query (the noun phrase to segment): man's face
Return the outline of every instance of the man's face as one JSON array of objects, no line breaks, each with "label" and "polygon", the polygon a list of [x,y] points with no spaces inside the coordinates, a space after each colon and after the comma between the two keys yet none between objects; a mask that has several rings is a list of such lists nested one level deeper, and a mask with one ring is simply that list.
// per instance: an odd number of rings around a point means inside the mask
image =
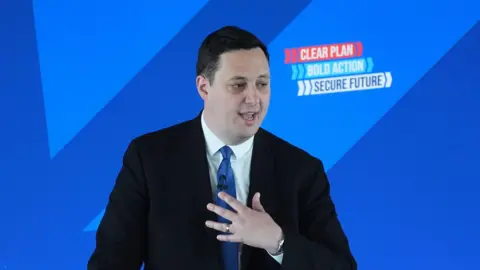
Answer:
[{"label": "man's face", "polygon": [[249,50],[241,50],[224,53],[220,56],[218,68],[215,74],[213,83],[211,85],[206,79],[201,76],[197,77],[197,86],[202,97],[205,103],[205,116],[207,124],[212,130],[218,136],[228,144],[237,144],[247,139],[255,134],[258,130],[267,112],[270,99],[270,79],[269,64],[264,52],[259,48]]}]

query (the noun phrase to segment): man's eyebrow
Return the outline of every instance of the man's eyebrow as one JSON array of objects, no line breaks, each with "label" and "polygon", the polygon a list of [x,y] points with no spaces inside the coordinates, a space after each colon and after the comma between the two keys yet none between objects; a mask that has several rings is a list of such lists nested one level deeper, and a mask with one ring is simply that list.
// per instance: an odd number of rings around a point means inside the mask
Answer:
[{"label": "man's eyebrow", "polygon": [[[248,80],[248,78],[244,76],[235,76],[230,79],[231,81],[240,80]],[[271,78],[270,77],[270,75],[266,73],[267,74],[263,74],[259,76],[258,77],[258,78],[267,79]]]},{"label": "man's eyebrow", "polygon": [[231,80],[247,80],[247,78],[243,76],[235,76],[230,79]]}]

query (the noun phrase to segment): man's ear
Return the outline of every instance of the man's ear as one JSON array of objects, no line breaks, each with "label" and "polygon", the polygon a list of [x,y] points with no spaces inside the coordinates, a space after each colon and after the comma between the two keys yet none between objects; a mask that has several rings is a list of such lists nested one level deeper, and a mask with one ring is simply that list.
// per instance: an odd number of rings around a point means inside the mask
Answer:
[{"label": "man's ear", "polygon": [[207,100],[208,98],[208,93],[210,88],[210,84],[208,79],[202,75],[198,75],[196,78],[196,84],[197,90],[200,96],[203,100]]}]

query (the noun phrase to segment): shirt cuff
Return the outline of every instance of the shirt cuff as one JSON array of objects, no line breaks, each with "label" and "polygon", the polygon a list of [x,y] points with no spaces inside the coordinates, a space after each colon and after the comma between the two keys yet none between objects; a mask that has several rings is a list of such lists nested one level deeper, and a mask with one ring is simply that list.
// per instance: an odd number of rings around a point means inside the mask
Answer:
[{"label": "shirt cuff", "polygon": [[283,258],[284,253],[282,253],[278,255],[271,255],[271,254],[267,252],[268,254],[280,264],[282,264]]}]

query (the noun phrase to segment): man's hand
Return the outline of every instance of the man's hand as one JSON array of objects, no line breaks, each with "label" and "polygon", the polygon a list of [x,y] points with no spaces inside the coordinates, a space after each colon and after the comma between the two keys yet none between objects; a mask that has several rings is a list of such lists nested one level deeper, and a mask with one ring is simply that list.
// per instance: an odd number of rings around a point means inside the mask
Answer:
[{"label": "man's hand", "polygon": [[206,221],[206,226],[221,232],[228,233],[232,233],[227,235],[218,235],[217,239],[221,241],[242,243],[250,246],[264,249],[271,254],[276,253],[279,241],[284,237],[281,229],[264,209],[260,202],[260,194],[256,193],[252,200],[252,209],[244,205],[234,198],[221,191],[218,196],[234,209],[236,213],[213,204],[208,204],[207,209],[226,219],[231,221],[231,225],[214,221]]}]

